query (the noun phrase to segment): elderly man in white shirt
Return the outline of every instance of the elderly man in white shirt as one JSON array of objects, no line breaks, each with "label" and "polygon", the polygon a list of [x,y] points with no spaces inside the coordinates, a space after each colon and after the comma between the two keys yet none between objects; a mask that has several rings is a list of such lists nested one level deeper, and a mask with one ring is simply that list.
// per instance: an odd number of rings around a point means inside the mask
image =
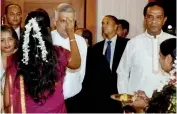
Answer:
[{"label": "elderly man in white shirt", "polygon": [[145,92],[148,97],[151,98],[153,91],[157,89],[163,82],[167,80],[167,76],[165,76],[166,74],[161,70],[158,59],[159,50],[159,46],[161,42],[169,38],[173,38],[176,36],[173,36],[162,31],[162,27],[167,19],[163,7],[155,2],[151,3],[149,3],[144,9],[144,17],[147,30],[142,34],[137,36],[129,41],[124,52],[117,70],[118,81],[117,85],[119,93],[123,93],[134,94],[137,90],[141,90]]},{"label": "elderly man in white shirt", "polygon": [[[86,57],[87,53],[87,46],[85,41],[82,37],[75,34],[74,33],[74,28],[75,16],[75,11],[69,4],[63,3],[57,7],[55,14],[55,17],[57,30],[51,31],[53,43],[55,45],[61,46],[69,50],[70,50],[70,43],[74,41],[75,42],[77,43],[79,50],[81,58],[81,66],[80,68],[76,70],[72,70],[68,68],[67,67],[66,74],[66,75],[64,79],[63,90],[65,100],[66,98],[66,103],[67,111],[69,112],[73,112],[73,108],[77,108],[77,105],[75,101],[73,100],[76,94],[77,94],[81,91],[82,87],[82,83],[85,75]],[[73,24],[70,28],[70,30],[66,29],[65,30],[66,24],[66,19],[68,19],[73,22]],[[68,36],[69,37],[75,37],[75,40],[69,40]]]},{"label": "elderly man in white shirt", "polygon": [[22,30],[20,26],[21,26],[22,18],[22,11],[20,6],[16,4],[10,4],[6,6],[5,9],[5,14],[7,21],[8,25],[12,26],[15,31],[16,31],[18,38],[19,39],[20,39],[20,35]]}]

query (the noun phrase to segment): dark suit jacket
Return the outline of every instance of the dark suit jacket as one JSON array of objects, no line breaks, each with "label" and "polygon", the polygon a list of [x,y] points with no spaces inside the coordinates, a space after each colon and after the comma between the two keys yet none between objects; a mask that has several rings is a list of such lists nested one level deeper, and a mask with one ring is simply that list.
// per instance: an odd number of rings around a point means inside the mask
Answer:
[{"label": "dark suit jacket", "polygon": [[[102,64],[108,67],[106,68],[109,69],[111,73],[112,74],[108,77],[112,79],[113,80],[109,80],[112,81],[108,83],[113,86],[112,87],[111,89],[113,90],[110,91],[112,94],[117,93],[117,75],[116,71],[117,69],[121,58],[127,43],[129,39],[125,38],[123,38],[117,37],[116,44],[113,57],[112,72],[111,70],[108,63],[106,64]],[[102,41],[96,44],[95,45],[93,48],[93,49],[95,52],[96,53],[100,55],[101,55],[105,56],[101,53],[103,53],[103,49],[105,41],[106,40]],[[106,59],[105,57],[105,60],[107,63]]]},{"label": "dark suit jacket", "polygon": [[[117,92],[117,76],[116,71],[123,52],[127,43],[129,39],[121,38],[118,37],[116,41],[116,43],[113,60],[112,72],[109,65],[104,55],[102,54],[105,40],[100,42],[96,44],[91,48],[89,48],[87,55],[86,73],[85,76],[83,83],[82,91],[81,92],[83,100],[81,101],[84,101],[86,108],[89,107],[89,109],[85,112],[121,112],[119,107],[121,103],[117,104],[118,102],[111,99],[110,100],[110,95],[118,93]],[[92,109],[91,107],[92,105]]]}]

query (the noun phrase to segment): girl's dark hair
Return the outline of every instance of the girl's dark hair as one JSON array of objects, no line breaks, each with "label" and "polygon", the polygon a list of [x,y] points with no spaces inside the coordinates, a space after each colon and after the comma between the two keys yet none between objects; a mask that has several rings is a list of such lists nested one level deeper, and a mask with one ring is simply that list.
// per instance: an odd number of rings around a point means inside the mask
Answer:
[{"label": "girl's dark hair", "polygon": [[82,33],[82,37],[85,39],[88,39],[88,43],[91,47],[92,45],[92,35],[91,31],[90,31],[86,29],[84,29]]},{"label": "girl's dark hair", "polygon": [[[168,109],[171,104],[171,107],[174,107],[173,100],[172,102],[173,97],[176,97],[176,87],[172,85],[167,85],[165,86],[164,86],[161,92],[159,92],[155,91],[153,94],[151,101],[149,103],[149,107],[146,112],[149,113],[168,113],[173,112],[174,114],[173,110],[170,110]],[[176,106],[175,107],[176,109]]]},{"label": "girl's dark hair", "polygon": [[[159,92],[155,91],[153,94],[151,101],[149,103],[149,107],[147,111],[149,113],[167,113],[168,111],[168,109],[170,105],[173,106],[173,104],[171,100],[174,95],[176,98],[176,87],[173,85],[168,84],[170,85],[165,85],[162,90],[163,91]],[[172,39],[168,39],[162,42],[160,46],[160,50],[163,55],[166,56],[169,54],[173,57],[174,61],[176,57],[176,38],[170,38]]]},{"label": "girl's dark hair", "polygon": [[1,32],[9,32],[11,35],[13,39],[14,37],[15,41],[15,47],[17,50],[19,43],[19,42],[17,34],[13,28],[9,26],[5,25],[1,25]]},{"label": "girl's dark hair", "polygon": [[176,38],[171,38],[169,39],[168,39],[162,42],[160,46],[160,50],[163,55],[166,56],[169,54],[173,57],[174,61],[176,57],[176,40],[177,42]]},{"label": "girl's dark hair", "polygon": [[[40,29],[42,29],[40,31],[42,35],[42,38],[45,43],[46,49],[48,53],[46,58],[48,62],[44,62],[42,59],[41,49],[38,47],[37,46],[39,43],[38,39],[34,38],[33,35],[36,32],[31,29],[29,37],[29,45],[28,43],[29,49],[28,55],[29,57],[28,63],[27,65],[25,64],[21,61],[23,58],[23,54],[22,43],[19,47],[18,53],[19,55],[19,68],[17,72],[17,76],[22,75],[24,78],[24,82],[27,89],[26,90],[27,93],[33,98],[35,102],[40,102],[43,104],[46,98],[50,95],[54,93],[54,89],[55,83],[60,78],[62,77],[56,77],[56,69],[55,71],[56,66],[56,62],[57,60],[56,56],[56,51],[52,43],[52,41],[51,34],[44,16],[42,12],[34,11],[33,11],[28,14],[26,19],[25,21],[25,25],[28,23],[31,18],[36,18],[36,20]],[[49,94],[47,95],[44,94],[46,90],[49,91]],[[23,38],[21,43],[25,42],[24,41],[24,38]]]}]

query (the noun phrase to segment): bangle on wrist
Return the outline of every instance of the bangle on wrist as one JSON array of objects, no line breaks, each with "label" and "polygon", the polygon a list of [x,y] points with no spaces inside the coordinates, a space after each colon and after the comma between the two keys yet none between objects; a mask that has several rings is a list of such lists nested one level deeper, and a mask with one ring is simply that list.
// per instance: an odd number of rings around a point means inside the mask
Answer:
[{"label": "bangle on wrist", "polygon": [[68,41],[70,41],[71,42],[76,40],[74,39],[72,39]]}]

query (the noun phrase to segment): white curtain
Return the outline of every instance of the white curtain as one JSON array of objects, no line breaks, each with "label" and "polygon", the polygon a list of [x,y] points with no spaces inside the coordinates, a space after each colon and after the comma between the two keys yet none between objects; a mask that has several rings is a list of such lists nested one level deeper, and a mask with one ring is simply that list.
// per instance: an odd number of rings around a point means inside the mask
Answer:
[{"label": "white curtain", "polygon": [[130,38],[132,38],[139,34],[143,33],[144,31],[144,21],[143,10],[145,6],[148,2],[148,0],[97,0],[97,42],[98,42],[104,39],[102,38],[101,33],[101,24],[102,20],[105,15],[113,15],[117,17],[119,19],[124,19],[128,21],[130,25],[129,33],[127,37]]}]

